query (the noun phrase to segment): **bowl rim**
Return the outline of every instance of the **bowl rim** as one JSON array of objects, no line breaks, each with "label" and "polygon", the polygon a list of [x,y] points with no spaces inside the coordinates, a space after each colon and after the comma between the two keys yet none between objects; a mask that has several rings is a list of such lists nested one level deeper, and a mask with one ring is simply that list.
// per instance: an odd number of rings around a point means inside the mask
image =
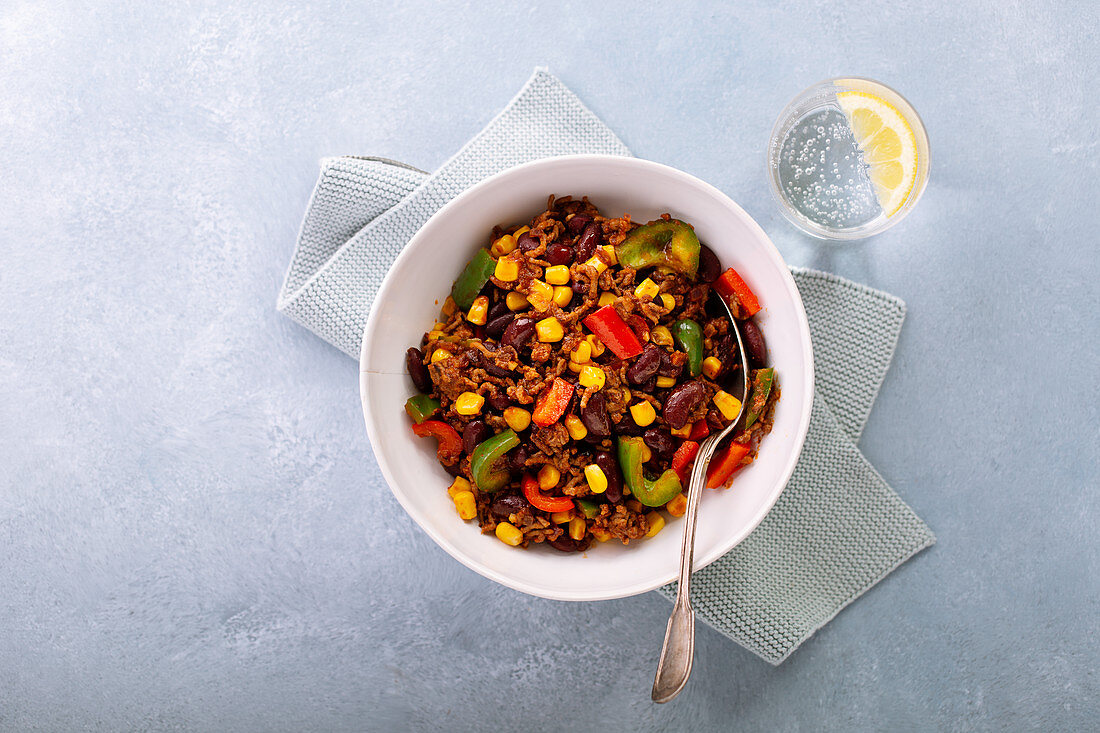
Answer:
[{"label": "bowl rim", "polygon": [[[770,255],[780,264],[785,287],[796,308],[799,325],[799,339],[808,363],[803,386],[806,396],[795,434],[796,450],[791,451],[770,495],[740,532],[733,534],[729,542],[717,546],[704,554],[695,553],[693,572],[697,572],[729,552],[754,531],[772,509],[787,485],[804,448],[814,399],[814,359],[805,307],[788,265],[770,238],[752,216],[721,190],[697,177],[670,166],[630,156],[590,154],[547,157],[514,166],[481,180],[439,208],[415,233],[394,260],[375,295],[375,301],[386,298],[397,281],[391,275],[405,258],[411,257],[417,244],[434,221],[461,207],[481,189],[505,177],[520,176],[533,169],[578,163],[607,163],[672,177],[717,197],[744,219],[749,228],[766,244]],[[384,456],[376,447],[382,445],[381,436],[376,433],[370,418],[367,397],[367,380],[370,373],[364,366],[367,355],[368,337],[375,329],[379,309],[372,308],[364,328],[360,349],[360,401],[367,433],[379,468],[393,496],[420,528],[450,556],[478,574],[507,587],[530,595],[554,600],[575,601],[606,600],[629,597],[653,590],[675,581],[679,573],[649,581],[642,581],[608,592],[565,592],[545,589],[524,580],[514,578],[468,556],[433,528],[429,517],[425,517],[395,489],[396,481]]]}]

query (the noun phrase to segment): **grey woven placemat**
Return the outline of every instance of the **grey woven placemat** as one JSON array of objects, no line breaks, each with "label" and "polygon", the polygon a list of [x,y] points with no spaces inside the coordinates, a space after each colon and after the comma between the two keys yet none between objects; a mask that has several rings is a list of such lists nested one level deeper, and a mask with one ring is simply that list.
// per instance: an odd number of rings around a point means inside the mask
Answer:
[{"label": "grey woven placemat", "polygon": [[[693,603],[699,616],[716,629],[772,663],[778,663],[847,604],[912,555],[935,541],[931,531],[902,501],[855,447],[891,359],[904,316],[904,303],[892,296],[825,273],[795,269],[794,274],[809,316],[816,363],[816,392],[808,438],[796,470],[772,512],[740,546],[693,576]],[[630,155],[623,143],[562,84],[545,70],[538,70],[521,92],[487,127],[433,175],[387,159],[347,157],[325,159],[299,235],[297,247],[278,302],[279,309],[355,358],[372,300],[393,258],[430,215],[460,192],[489,175],[527,161],[562,154],[593,153]],[[671,597],[676,590],[673,584],[657,591]]]}]

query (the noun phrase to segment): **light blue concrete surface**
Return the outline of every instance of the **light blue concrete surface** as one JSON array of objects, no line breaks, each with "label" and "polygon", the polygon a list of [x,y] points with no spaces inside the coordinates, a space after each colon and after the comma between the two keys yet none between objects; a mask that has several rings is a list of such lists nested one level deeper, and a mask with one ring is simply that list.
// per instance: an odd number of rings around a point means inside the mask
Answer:
[{"label": "light blue concrete surface", "polygon": [[[0,729],[399,730],[875,730],[986,729],[1095,730],[1100,724],[1098,484],[1098,60],[1096,4],[947,2],[911,4],[679,3],[475,3],[450,7],[419,0],[389,6],[314,2],[308,10],[253,3],[102,3],[100,8],[8,0],[0,9]],[[440,164],[509,100],[537,65],[548,65],[641,156],[673,165],[718,185],[759,220],[791,263],[827,269],[904,297],[910,318],[862,445],[868,457],[937,533],[939,541],[845,611],[782,666],[773,668],[703,627],[692,684],[674,704],[656,708],[647,698],[669,604],[655,595],[582,606],[533,599],[494,585],[453,562],[404,515],[379,478],[360,418],[354,362],[274,312],[274,302],[321,156],[343,153],[387,155],[429,169]],[[765,189],[764,145],[777,112],[802,87],[838,73],[876,76],[904,92],[924,117],[933,144],[932,182],[914,214],[890,232],[859,244],[831,246],[801,236],[782,220]]]}]

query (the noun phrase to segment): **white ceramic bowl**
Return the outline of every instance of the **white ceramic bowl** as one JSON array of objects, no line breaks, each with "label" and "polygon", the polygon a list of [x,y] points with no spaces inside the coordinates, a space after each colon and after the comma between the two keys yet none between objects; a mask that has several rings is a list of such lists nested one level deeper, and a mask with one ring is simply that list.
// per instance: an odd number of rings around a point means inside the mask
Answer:
[{"label": "white ceramic bowl", "polygon": [[453,281],[495,225],[526,221],[544,210],[548,194],[587,196],[607,215],[629,214],[642,224],[666,212],[693,224],[701,240],[715,251],[724,267],[734,266],[758,295],[764,309],[756,317],[767,339],[770,359],[782,389],[772,433],[763,441],[756,461],[738,474],[730,490],[705,491],[700,509],[695,556],[697,569],[711,563],[747,536],[771,509],[793,471],[807,431],[812,403],[813,365],[808,323],[797,288],[778,251],[755,221],[721,191],[683,172],[645,160],[612,156],[571,156],[541,160],[510,169],[483,181],[442,207],[411,239],[389,271],[374,302],[362,343],[360,388],[366,427],[380,468],[396,498],[417,523],[449,554],[481,575],[525,593],[561,600],[594,600],[624,597],[648,591],[676,579],[683,523],[673,520],[658,536],[624,546],[615,541],[595,544],[584,554],[563,554],[548,547],[512,548],[458,518],[445,489],[452,481],[435,460],[435,441],[414,437],[402,405],[416,391],[404,368],[404,352],[430,328]]}]

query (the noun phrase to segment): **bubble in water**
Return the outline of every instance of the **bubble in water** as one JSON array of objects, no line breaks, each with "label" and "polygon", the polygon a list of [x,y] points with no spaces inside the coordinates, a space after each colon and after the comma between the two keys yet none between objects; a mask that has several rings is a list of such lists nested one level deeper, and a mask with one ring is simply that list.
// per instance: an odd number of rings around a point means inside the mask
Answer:
[{"label": "bubble in water", "polygon": [[852,228],[867,223],[882,213],[871,183],[847,121],[839,109],[828,107],[810,113],[796,124],[780,144],[778,171],[781,186],[784,194],[793,207],[815,223],[836,228]]}]

